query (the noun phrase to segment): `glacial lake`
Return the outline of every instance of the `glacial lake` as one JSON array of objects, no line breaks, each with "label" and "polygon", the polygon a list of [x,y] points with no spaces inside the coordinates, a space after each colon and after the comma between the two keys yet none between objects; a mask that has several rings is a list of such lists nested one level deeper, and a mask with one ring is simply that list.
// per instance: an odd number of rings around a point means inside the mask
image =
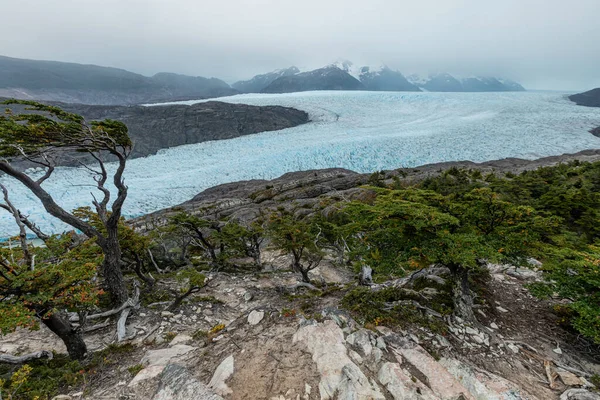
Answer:
[{"label": "glacial lake", "polygon": [[[228,182],[251,179],[272,179],[290,171],[339,167],[361,172],[408,167],[437,162],[462,160],[483,161],[512,157],[531,159],[600,147],[600,139],[590,134],[589,129],[600,125],[600,109],[578,106],[568,100],[565,93],[545,92],[465,93],[360,92],[324,91],[274,95],[252,94],[206,100],[257,105],[279,105],[297,108],[309,113],[312,122],[293,128],[220,141],[213,141],[161,150],[157,155],[129,160],[125,176],[130,192],[124,208],[125,216],[137,216],[187,201],[206,188]],[[89,172],[81,168],[60,167],[44,185],[60,204],[69,209],[91,204],[91,192],[95,192]],[[47,232],[61,232],[67,227],[46,214],[38,201],[16,181],[3,177],[0,181],[8,187],[12,202]],[[0,213],[0,238],[18,233],[9,213]],[[167,104],[193,104],[201,101],[185,101]]]}]

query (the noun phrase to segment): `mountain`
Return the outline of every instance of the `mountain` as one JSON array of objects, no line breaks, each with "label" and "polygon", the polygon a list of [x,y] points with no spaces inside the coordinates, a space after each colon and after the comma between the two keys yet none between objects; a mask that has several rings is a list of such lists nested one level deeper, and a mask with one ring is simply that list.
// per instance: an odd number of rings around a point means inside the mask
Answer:
[{"label": "mountain", "polygon": [[369,67],[363,67],[361,71],[360,80],[367,89],[373,91],[422,91],[417,86],[411,83],[399,72],[385,66],[378,69],[372,69]]},{"label": "mountain", "polygon": [[329,66],[323,68],[288,76],[283,76],[275,80],[261,91],[264,93],[284,93],[317,90],[364,90],[365,88],[361,82],[346,72],[334,66]]},{"label": "mountain", "polygon": [[130,104],[214,97],[239,93],[226,83],[214,78],[210,79],[165,73],[160,73],[152,77],[148,77],[121,69],[115,68],[51,61],[43,61],[20,59],[0,56],[0,96],[51,101],[60,101],[72,103],[99,104]]},{"label": "mountain", "polygon": [[297,67],[293,66],[286,69],[281,69],[268,73],[254,76],[252,79],[244,81],[238,81],[231,85],[231,87],[241,92],[248,93],[259,93],[265,88],[278,78],[283,77],[294,75],[300,73],[300,71]]},{"label": "mountain", "polygon": [[331,65],[340,69],[353,76],[363,84],[367,90],[374,91],[421,91],[418,87],[412,84],[398,71],[393,70],[384,65],[376,67],[367,66],[357,67],[350,61],[339,61]]},{"label": "mountain", "polygon": [[431,74],[428,78],[423,78],[417,75],[410,75],[407,80],[418,87],[428,91],[437,92],[493,92],[516,91],[524,91],[525,89],[519,84],[511,80],[492,77],[474,77],[458,79],[448,73]]},{"label": "mountain", "polygon": [[600,107],[600,88],[596,88],[589,91],[569,96],[569,99],[579,105],[591,107]]},{"label": "mountain", "polygon": [[423,84],[423,89],[428,91],[439,92],[459,92],[463,91],[462,84],[454,77],[447,73],[441,73],[439,74],[431,75],[424,85]]}]

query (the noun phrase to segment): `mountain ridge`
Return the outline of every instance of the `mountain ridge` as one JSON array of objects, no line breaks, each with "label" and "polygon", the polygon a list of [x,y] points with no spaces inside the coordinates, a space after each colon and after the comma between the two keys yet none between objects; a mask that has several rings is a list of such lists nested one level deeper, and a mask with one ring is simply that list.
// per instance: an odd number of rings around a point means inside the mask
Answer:
[{"label": "mountain ridge", "polygon": [[0,56],[0,96],[5,97],[74,103],[112,105],[122,105],[225,96],[240,93],[221,80],[216,78],[194,77],[169,73],[159,73],[149,77],[122,69],[88,64],[82,64],[54,61],[43,61],[22,59]]},{"label": "mountain ridge", "polygon": [[303,72],[295,66],[257,75],[250,79],[237,81],[231,85],[220,79],[185,75],[167,72],[160,72],[152,76],[146,76],[118,68],[68,62],[23,59],[0,56],[0,96],[35,100],[98,105],[126,105],[212,98],[245,93],[284,93],[313,90],[425,91],[451,92],[520,91],[525,90],[520,84],[506,79],[491,77],[478,77],[459,80],[447,73],[437,74],[424,79],[414,75],[405,76],[400,72],[385,65],[360,67],[347,60],[337,61],[323,67]]}]

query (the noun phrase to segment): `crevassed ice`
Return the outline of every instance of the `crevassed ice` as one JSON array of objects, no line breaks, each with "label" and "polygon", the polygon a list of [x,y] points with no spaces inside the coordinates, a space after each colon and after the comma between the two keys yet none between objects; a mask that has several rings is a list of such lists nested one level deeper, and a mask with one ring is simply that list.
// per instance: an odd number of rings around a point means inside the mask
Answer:
[{"label": "crevassed ice", "polygon": [[[222,98],[218,101],[259,105],[278,105],[294,107],[309,112],[312,123],[276,132],[269,132],[221,141],[214,141],[162,150],[156,155],[129,161],[125,176],[130,192],[124,209],[126,216],[136,216],[186,201],[204,189],[222,183],[250,179],[271,179],[290,171],[335,167],[342,167],[361,172],[416,166],[428,163],[462,160],[482,161],[510,157],[517,157],[530,159],[600,147],[600,140],[589,133],[590,128],[600,125],[600,109],[577,106],[560,93],[526,92],[502,93],[323,92],[306,92],[280,95],[251,94]],[[67,209],[91,204],[91,193],[96,193],[88,172],[80,168],[57,168],[55,175],[43,185]],[[50,232],[61,232],[67,227],[46,214],[37,200],[16,181],[3,177],[0,181],[9,188],[11,199],[43,229]],[[0,214],[0,238],[17,233],[8,212]],[[190,105],[198,101],[177,102]]]}]

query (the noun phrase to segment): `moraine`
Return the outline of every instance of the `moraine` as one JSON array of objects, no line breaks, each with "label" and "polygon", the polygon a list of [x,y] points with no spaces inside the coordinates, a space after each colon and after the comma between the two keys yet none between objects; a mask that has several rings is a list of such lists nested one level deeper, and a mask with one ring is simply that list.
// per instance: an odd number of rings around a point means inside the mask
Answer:
[{"label": "moraine", "polygon": [[[533,92],[471,93],[358,92],[339,91],[335,92],[309,92],[273,95],[251,94],[220,98],[219,101],[257,105],[282,105],[308,111],[312,123],[280,131],[268,132],[220,141],[207,142],[162,150],[156,155],[130,160],[126,173],[129,195],[124,211],[129,216],[140,215],[185,202],[204,189],[223,183],[256,178],[270,179],[291,171],[337,167],[363,172],[414,166],[430,163],[461,160],[482,161],[512,157],[531,159],[600,147],[600,139],[589,133],[590,129],[600,125],[600,108],[580,107],[569,101],[564,93]],[[92,187],[80,185],[90,182],[85,169],[60,167],[44,186],[68,209],[90,204]],[[38,202],[18,184],[3,177],[0,181],[8,186],[14,203],[47,231],[61,232],[65,226],[46,215]],[[16,234],[10,215],[0,213],[0,237]],[[185,101],[178,104],[192,104],[198,101]]]}]

